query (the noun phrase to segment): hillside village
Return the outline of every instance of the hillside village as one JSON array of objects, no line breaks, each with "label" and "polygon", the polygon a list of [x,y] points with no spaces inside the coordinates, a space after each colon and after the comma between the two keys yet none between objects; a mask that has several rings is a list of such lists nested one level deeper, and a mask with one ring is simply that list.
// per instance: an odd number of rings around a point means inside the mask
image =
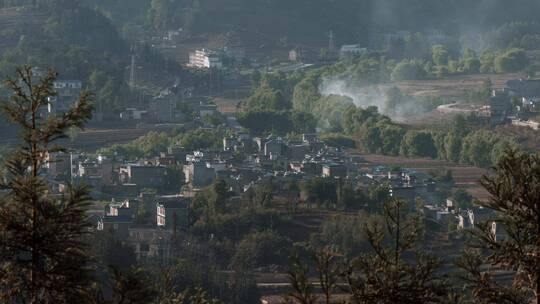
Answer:
[{"label": "hillside village", "polygon": [[540,2],[526,0],[512,6],[505,1],[294,0],[0,0],[0,77],[6,80],[0,88],[0,303],[163,304],[268,304],[513,303],[540,303],[539,253],[540,141]]},{"label": "hillside village", "polygon": [[[299,212],[330,203],[329,209],[344,210],[349,209],[339,192],[346,188],[355,191],[367,191],[378,188],[384,189],[382,195],[405,200],[438,225],[466,229],[474,227],[474,223],[488,216],[488,211],[469,203],[461,204],[440,192],[440,188],[451,187],[451,176],[445,179],[405,168],[392,168],[367,162],[361,155],[349,150],[330,146],[318,139],[316,134],[303,134],[301,140],[287,140],[277,136],[254,137],[247,133],[236,130],[232,135],[222,138],[223,145],[221,149],[188,150],[180,146],[170,146],[158,156],[131,162],[121,158],[81,152],[57,153],[48,156],[47,170],[43,173],[54,187],[54,193],[61,195],[69,183],[83,184],[91,186],[93,198],[99,201],[90,212],[95,229],[99,231],[113,231],[120,241],[132,245],[139,259],[163,259],[171,249],[169,242],[162,242],[173,235],[188,232],[192,223],[191,212],[196,194],[219,180],[225,182],[230,193],[229,204],[250,199],[256,186],[268,183],[272,185],[272,200],[286,202],[281,212]],[[324,201],[315,193],[310,193],[298,187],[301,183],[318,178],[328,179],[337,186],[338,200],[334,202]],[[354,210],[369,210],[374,206],[366,205],[355,206]]]}]

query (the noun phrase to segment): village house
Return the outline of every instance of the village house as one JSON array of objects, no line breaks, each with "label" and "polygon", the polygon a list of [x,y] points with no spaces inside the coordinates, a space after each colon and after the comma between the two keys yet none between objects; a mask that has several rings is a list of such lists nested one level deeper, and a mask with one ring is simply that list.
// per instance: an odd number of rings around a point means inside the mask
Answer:
[{"label": "village house", "polygon": [[297,143],[299,142],[289,142],[287,146],[287,156],[288,156],[290,160],[294,160],[299,161],[304,159],[306,155],[310,153],[310,147],[308,143],[303,142]]},{"label": "village house", "polygon": [[273,155],[279,156],[284,155],[286,150],[286,146],[284,142],[281,138],[275,138],[277,139],[272,139],[264,143],[264,155],[268,156]]},{"label": "village house", "polygon": [[48,111],[49,115],[62,115],[68,112],[77,101],[82,91],[82,82],[78,80],[57,80],[53,82],[53,87],[57,94],[56,96],[52,96],[48,98]]},{"label": "village house", "polygon": [[210,116],[214,116],[218,114],[219,113],[217,105],[212,103],[206,103],[200,102],[198,106],[197,105],[197,110],[199,114],[199,117]]},{"label": "village house", "polygon": [[113,216],[105,215],[98,220],[97,231],[104,231],[109,232],[115,235],[118,239],[123,240],[127,239],[129,235],[129,227],[134,222],[133,218],[126,216]]},{"label": "village house", "polygon": [[505,123],[508,119],[509,114],[510,114],[512,109],[511,98],[508,90],[504,89],[505,90],[493,90],[491,96],[489,100],[490,120],[491,125],[496,125]]},{"label": "village house", "polygon": [[224,151],[233,150],[239,145],[237,138],[233,137],[225,137],[223,140],[223,149]]},{"label": "village house", "polygon": [[112,202],[109,206],[109,211],[107,212],[107,216],[112,216],[123,217],[127,218],[136,219],[139,206],[142,203],[138,200],[132,199],[128,199],[121,202]]},{"label": "village house", "polygon": [[322,176],[325,177],[338,177],[345,178],[347,175],[347,168],[342,164],[334,163],[330,163],[328,164],[324,164],[322,167]]},{"label": "village house", "polygon": [[167,155],[174,157],[174,158],[178,164],[186,164],[186,158],[189,152],[183,147],[177,146],[169,146],[167,150]]},{"label": "village house", "polygon": [[130,164],[119,168],[119,174],[120,182],[123,184],[134,184],[141,188],[160,188],[167,184],[168,180],[168,172],[165,166],[144,165],[134,164]]},{"label": "village house", "polygon": [[124,121],[131,121],[133,120],[137,121],[144,120],[148,118],[148,111],[146,110],[140,110],[136,108],[127,108],[118,115],[120,115],[120,119]]},{"label": "village house", "polygon": [[138,260],[140,261],[144,261],[160,259],[167,259],[171,253],[171,240],[173,235],[172,231],[161,229],[156,229],[156,225],[133,225],[128,228],[129,236],[127,242],[133,249]]},{"label": "village house", "polygon": [[360,56],[367,53],[368,49],[358,44],[355,44],[351,45],[343,45],[340,50],[340,58],[348,58],[353,57]]},{"label": "village house", "polygon": [[99,177],[103,185],[112,185],[114,182],[113,172],[114,168],[113,162],[108,157],[101,155],[96,156],[98,157],[87,157],[83,159],[80,158],[78,164],[78,176],[84,179],[87,179]]},{"label": "village house", "polygon": [[45,165],[47,171],[47,175],[52,179],[56,179],[60,177],[65,177],[63,178],[68,179],[72,176],[70,174],[71,168],[71,157],[69,153],[59,152],[54,153],[48,153]]},{"label": "village house", "polygon": [[186,198],[180,198],[174,199],[176,200],[157,202],[156,205],[156,220],[157,226],[167,229],[174,230],[179,229],[177,230],[183,229],[184,230],[188,228],[189,222],[188,218],[189,216],[189,200]]},{"label": "village house", "polygon": [[202,161],[195,161],[184,166],[185,182],[190,185],[194,188],[202,188],[212,184],[215,178],[215,169],[208,166],[206,162]]}]

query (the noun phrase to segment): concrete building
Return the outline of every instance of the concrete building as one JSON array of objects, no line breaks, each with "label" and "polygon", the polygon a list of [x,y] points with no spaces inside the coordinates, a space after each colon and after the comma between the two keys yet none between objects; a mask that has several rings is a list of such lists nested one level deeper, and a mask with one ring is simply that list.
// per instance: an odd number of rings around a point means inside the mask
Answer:
[{"label": "concrete building", "polygon": [[360,56],[367,53],[368,49],[358,44],[353,44],[355,45],[343,45],[340,50],[340,58],[349,58],[351,57]]},{"label": "concrete building", "polygon": [[146,118],[147,116],[147,111],[145,110],[139,110],[135,108],[126,108],[125,110],[120,113],[120,119],[125,121],[136,120],[142,120]]},{"label": "concrete building", "polygon": [[201,188],[211,185],[215,178],[215,169],[207,166],[206,162],[193,162],[185,166],[184,167],[184,171],[185,179],[186,183],[190,184],[194,188]]},{"label": "concrete building", "polygon": [[78,176],[82,178],[100,178],[103,185],[112,185],[114,181],[113,178],[113,162],[108,158],[99,154],[96,158],[89,158],[78,162]]},{"label": "concrete building", "polygon": [[280,138],[276,138],[278,139],[272,139],[268,141],[264,144],[264,153],[266,156],[273,155],[277,156],[281,156],[285,154],[286,146],[282,139]]},{"label": "concrete building", "polygon": [[48,153],[45,167],[47,170],[47,175],[54,179],[58,178],[62,176],[66,178],[66,179],[70,179],[71,164],[70,161],[70,154],[61,152],[55,153]]},{"label": "concrete building", "polygon": [[236,137],[225,137],[223,140],[223,150],[226,151],[233,150],[239,143]]},{"label": "concrete building", "polygon": [[489,100],[490,114],[490,124],[495,125],[505,123],[507,120],[512,108],[511,99],[508,90],[493,90],[492,95]]},{"label": "concrete building", "polygon": [[120,180],[122,184],[136,184],[140,188],[160,188],[167,183],[167,168],[163,166],[145,165],[141,165],[133,164],[120,168],[119,174]]},{"label": "concrete building", "polygon": [[82,82],[78,80],[58,80],[53,83],[54,89],[58,95],[52,96],[48,98],[48,115],[61,115],[68,112],[73,106],[77,101],[82,91]]},{"label": "concrete building", "polygon": [[106,215],[106,216],[99,218],[97,226],[97,230],[110,232],[112,233],[121,240],[125,240],[129,235],[129,226],[133,223],[133,219],[131,217],[121,216],[110,216]]},{"label": "concrete building", "polygon": [[332,163],[330,164],[324,164],[322,167],[322,176],[325,177],[341,177],[343,178],[347,176],[347,167],[341,164]]},{"label": "concrete building", "polygon": [[128,218],[135,219],[137,215],[138,208],[141,203],[139,200],[129,199],[121,202],[114,202],[109,205],[109,211],[107,212],[107,216],[116,216]]},{"label": "concrete building", "polygon": [[184,198],[180,198],[177,200],[172,201],[158,202],[156,205],[156,222],[158,227],[169,229],[187,229],[189,225],[188,217],[189,213],[189,203],[188,199]]},{"label": "concrete building", "polygon": [[287,154],[291,161],[292,160],[300,161],[305,158],[305,155],[309,154],[310,150],[310,148],[309,144],[305,143],[301,142],[303,143],[289,143],[287,151]]},{"label": "concrete building", "polygon": [[222,63],[221,59],[217,53],[213,51],[204,48],[195,51],[189,54],[189,61],[188,66],[196,68],[222,68]]}]

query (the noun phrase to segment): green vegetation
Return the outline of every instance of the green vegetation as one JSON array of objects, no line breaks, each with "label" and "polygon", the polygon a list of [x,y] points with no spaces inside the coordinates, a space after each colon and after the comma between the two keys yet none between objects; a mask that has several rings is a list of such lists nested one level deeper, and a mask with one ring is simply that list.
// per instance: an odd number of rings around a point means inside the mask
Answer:
[{"label": "green vegetation", "polygon": [[[537,289],[539,262],[531,258],[538,250],[540,220],[538,214],[538,181],[540,177],[539,156],[508,150],[495,168],[496,175],[483,179],[483,185],[492,197],[488,201],[476,203],[494,212],[487,220],[478,222],[467,234],[471,239],[461,258],[457,258],[456,265],[461,268],[461,273],[441,275],[441,265],[449,263],[448,257],[440,258],[433,255],[427,245],[421,242],[426,235],[429,223],[424,222],[419,209],[411,212],[411,206],[399,200],[391,200],[384,204],[381,214],[340,215],[328,219],[323,223],[320,233],[312,236],[308,254],[298,255],[292,258],[288,274],[292,287],[290,298],[295,303],[313,303],[316,293],[308,283],[308,273],[315,273],[327,303],[337,294],[346,293],[360,303],[371,303],[372,299],[385,303],[458,303],[472,301],[483,303],[526,303],[537,301],[540,297]],[[470,206],[470,196],[460,189],[452,195],[461,208]],[[498,280],[501,270],[507,271],[509,280]],[[337,286],[336,282],[343,282],[343,286]]]},{"label": "green vegetation", "polygon": [[[484,179],[483,185],[492,197],[489,201],[480,203],[484,207],[494,211],[495,215],[491,220],[480,224],[472,231],[473,241],[469,250],[465,252],[458,264],[466,273],[464,277],[466,284],[472,291],[473,298],[481,303],[490,302],[523,303],[540,300],[540,293],[537,288],[540,277],[540,265],[537,259],[530,259],[538,253],[540,241],[540,206],[538,202],[540,174],[540,160],[538,155],[531,155],[510,151],[498,164],[495,168],[497,175]],[[493,269],[510,270],[513,277],[504,283],[495,279]],[[491,266],[482,269],[480,265],[487,265]]]},{"label": "green vegetation", "polygon": [[344,125],[343,129],[354,135],[359,137],[364,148],[368,152],[389,155],[401,155],[409,157],[428,157],[446,160],[483,167],[489,167],[495,164],[507,148],[515,148],[519,145],[511,138],[503,137],[491,131],[482,129],[473,131],[468,129],[464,118],[458,116],[454,121],[451,130],[447,132],[424,130],[408,130],[403,126],[393,123],[387,118],[372,111],[366,116],[366,110],[358,109],[358,115],[349,110],[342,120]]},{"label": "green vegetation", "polygon": [[89,226],[86,220],[86,212],[89,202],[89,191],[86,187],[70,186],[62,198],[50,194],[48,182],[41,175],[46,159],[46,152],[63,151],[61,147],[51,148],[56,140],[65,137],[68,128],[81,128],[90,117],[92,110],[90,93],[86,93],[81,96],[73,109],[61,118],[52,117],[44,121],[38,119],[40,110],[48,104],[47,98],[53,94],[53,83],[58,75],[50,70],[39,82],[33,77],[31,67],[17,69],[17,78],[6,81],[6,87],[13,91],[8,101],[2,101],[2,107],[7,118],[21,128],[22,145],[10,154],[5,163],[8,171],[7,180],[4,186],[10,192],[0,200],[0,233],[2,237],[0,248],[1,264],[0,285],[2,302],[40,303],[45,302],[67,302],[90,297],[91,271],[91,258],[88,254],[88,246],[82,240]]},{"label": "green vegetation", "polygon": [[341,215],[330,218],[324,221],[321,226],[320,233],[312,235],[311,243],[321,248],[331,246],[348,257],[352,257],[359,254],[367,248],[367,238],[362,226],[371,219],[367,214],[362,213],[358,216],[353,216]]},{"label": "green vegetation", "polygon": [[392,72],[391,76],[392,80],[398,81],[405,80],[418,80],[426,78],[426,70],[424,69],[424,65],[422,61],[414,60],[404,60],[399,62],[396,66]]},{"label": "green vegetation", "polygon": [[[295,303],[315,303],[310,300],[314,297],[313,290],[307,287],[305,275],[308,271],[306,264],[314,264],[321,285],[325,295],[326,303],[331,303],[332,297],[340,291],[347,294],[358,303],[370,303],[374,301],[382,303],[431,303],[444,302],[452,292],[452,288],[438,272],[442,264],[442,260],[420,249],[421,233],[420,217],[409,213],[404,202],[394,200],[384,205],[382,220],[363,223],[360,230],[347,231],[357,237],[346,240],[365,244],[360,254],[355,254],[351,257],[345,256],[333,246],[314,247],[313,258],[306,263],[302,263],[299,258],[294,258],[288,275],[292,285],[291,298],[296,299]],[[337,282],[344,282],[345,287],[338,288]],[[337,237],[338,242],[343,240]],[[338,233],[343,231],[333,230]]]},{"label": "green vegetation", "polygon": [[293,132],[298,133],[310,133],[315,131],[316,123],[316,119],[310,112],[294,109],[290,101],[292,97],[294,87],[298,81],[299,75],[295,74],[287,76],[282,73],[270,73],[261,77],[257,74],[252,75],[253,94],[251,95],[243,112],[237,114],[238,122],[244,127],[256,133],[273,133],[283,135]]},{"label": "green vegetation", "polygon": [[218,129],[214,130],[199,129],[195,129],[187,132],[176,135],[162,132],[150,132],[143,136],[131,142],[124,144],[118,144],[105,148],[99,150],[98,152],[109,156],[122,158],[128,160],[132,160],[157,156],[162,152],[166,151],[172,145],[178,145],[187,149],[192,150],[213,148],[217,148],[221,147],[224,132]]},{"label": "green vegetation", "polygon": [[[27,64],[44,69],[51,67],[59,71],[63,79],[82,80],[83,86],[95,92],[96,110],[110,109],[116,111],[126,105],[132,104],[136,97],[132,95],[127,85],[125,68],[129,65],[131,52],[129,44],[121,35],[112,20],[104,15],[102,10],[96,9],[96,5],[109,1],[83,1],[45,0],[43,1],[4,1],[1,6],[11,6],[26,5],[26,7],[7,11],[6,15],[12,14],[20,15],[18,23],[0,31],[0,38],[5,42],[0,60],[0,76],[5,77],[12,74],[16,66]],[[167,59],[161,54],[148,46],[142,45],[136,51],[140,67],[148,74],[173,77],[182,77],[187,82],[197,78],[189,72],[183,69],[179,64]],[[122,1],[125,6],[132,7],[136,1]],[[140,81],[152,81],[151,76]]]}]

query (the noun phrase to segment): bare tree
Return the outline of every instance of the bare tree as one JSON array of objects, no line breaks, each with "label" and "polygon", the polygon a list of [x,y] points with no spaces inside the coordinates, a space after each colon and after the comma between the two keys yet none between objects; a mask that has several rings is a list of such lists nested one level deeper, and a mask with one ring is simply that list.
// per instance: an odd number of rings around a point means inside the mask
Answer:
[{"label": "bare tree", "polygon": [[314,304],[316,301],[316,296],[314,295],[312,287],[309,281],[309,270],[307,266],[303,266],[298,256],[294,256],[292,259],[292,264],[291,268],[288,272],[289,282],[290,280],[293,290],[289,293],[289,297],[294,303],[303,304]]},{"label": "bare tree", "polygon": [[67,130],[71,128],[81,128],[90,117],[92,109],[89,93],[83,93],[70,111],[60,117],[50,116],[45,119],[39,115],[48,104],[50,97],[55,96],[53,84],[57,76],[56,72],[50,71],[40,79],[34,78],[30,67],[17,69],[17,78],[7,80],[6,85],[12,92],[11,97],[2,103],[4,112],[9,120],[19,126],[21,134],[21,144],[5,163],[8,170],[6,188],[9,192],[0,202],[0,300],[12,303],[73,303],[74,299],[80,302],[86,299],[89,282],[90,259],[87,248],[82,239],[88,228],[85,211],[89,200],[88,190],[83,187],[69,187],[66,193],[61,196],[50,195],[49,185],[41,174],[50,153],[64,151],[61,147],[53,143],[59,139],[65,138]]},{"label": "bare tree", "polygon": [[334,252],[329,248],[324,248],[319,250],[316,250],[313,257],[318,276],[321,289],[325,297],[325,303],[330,304],[332,296],[337,288],[339,279],[341,274],[340,265],[337,260],[340,255]]}]

